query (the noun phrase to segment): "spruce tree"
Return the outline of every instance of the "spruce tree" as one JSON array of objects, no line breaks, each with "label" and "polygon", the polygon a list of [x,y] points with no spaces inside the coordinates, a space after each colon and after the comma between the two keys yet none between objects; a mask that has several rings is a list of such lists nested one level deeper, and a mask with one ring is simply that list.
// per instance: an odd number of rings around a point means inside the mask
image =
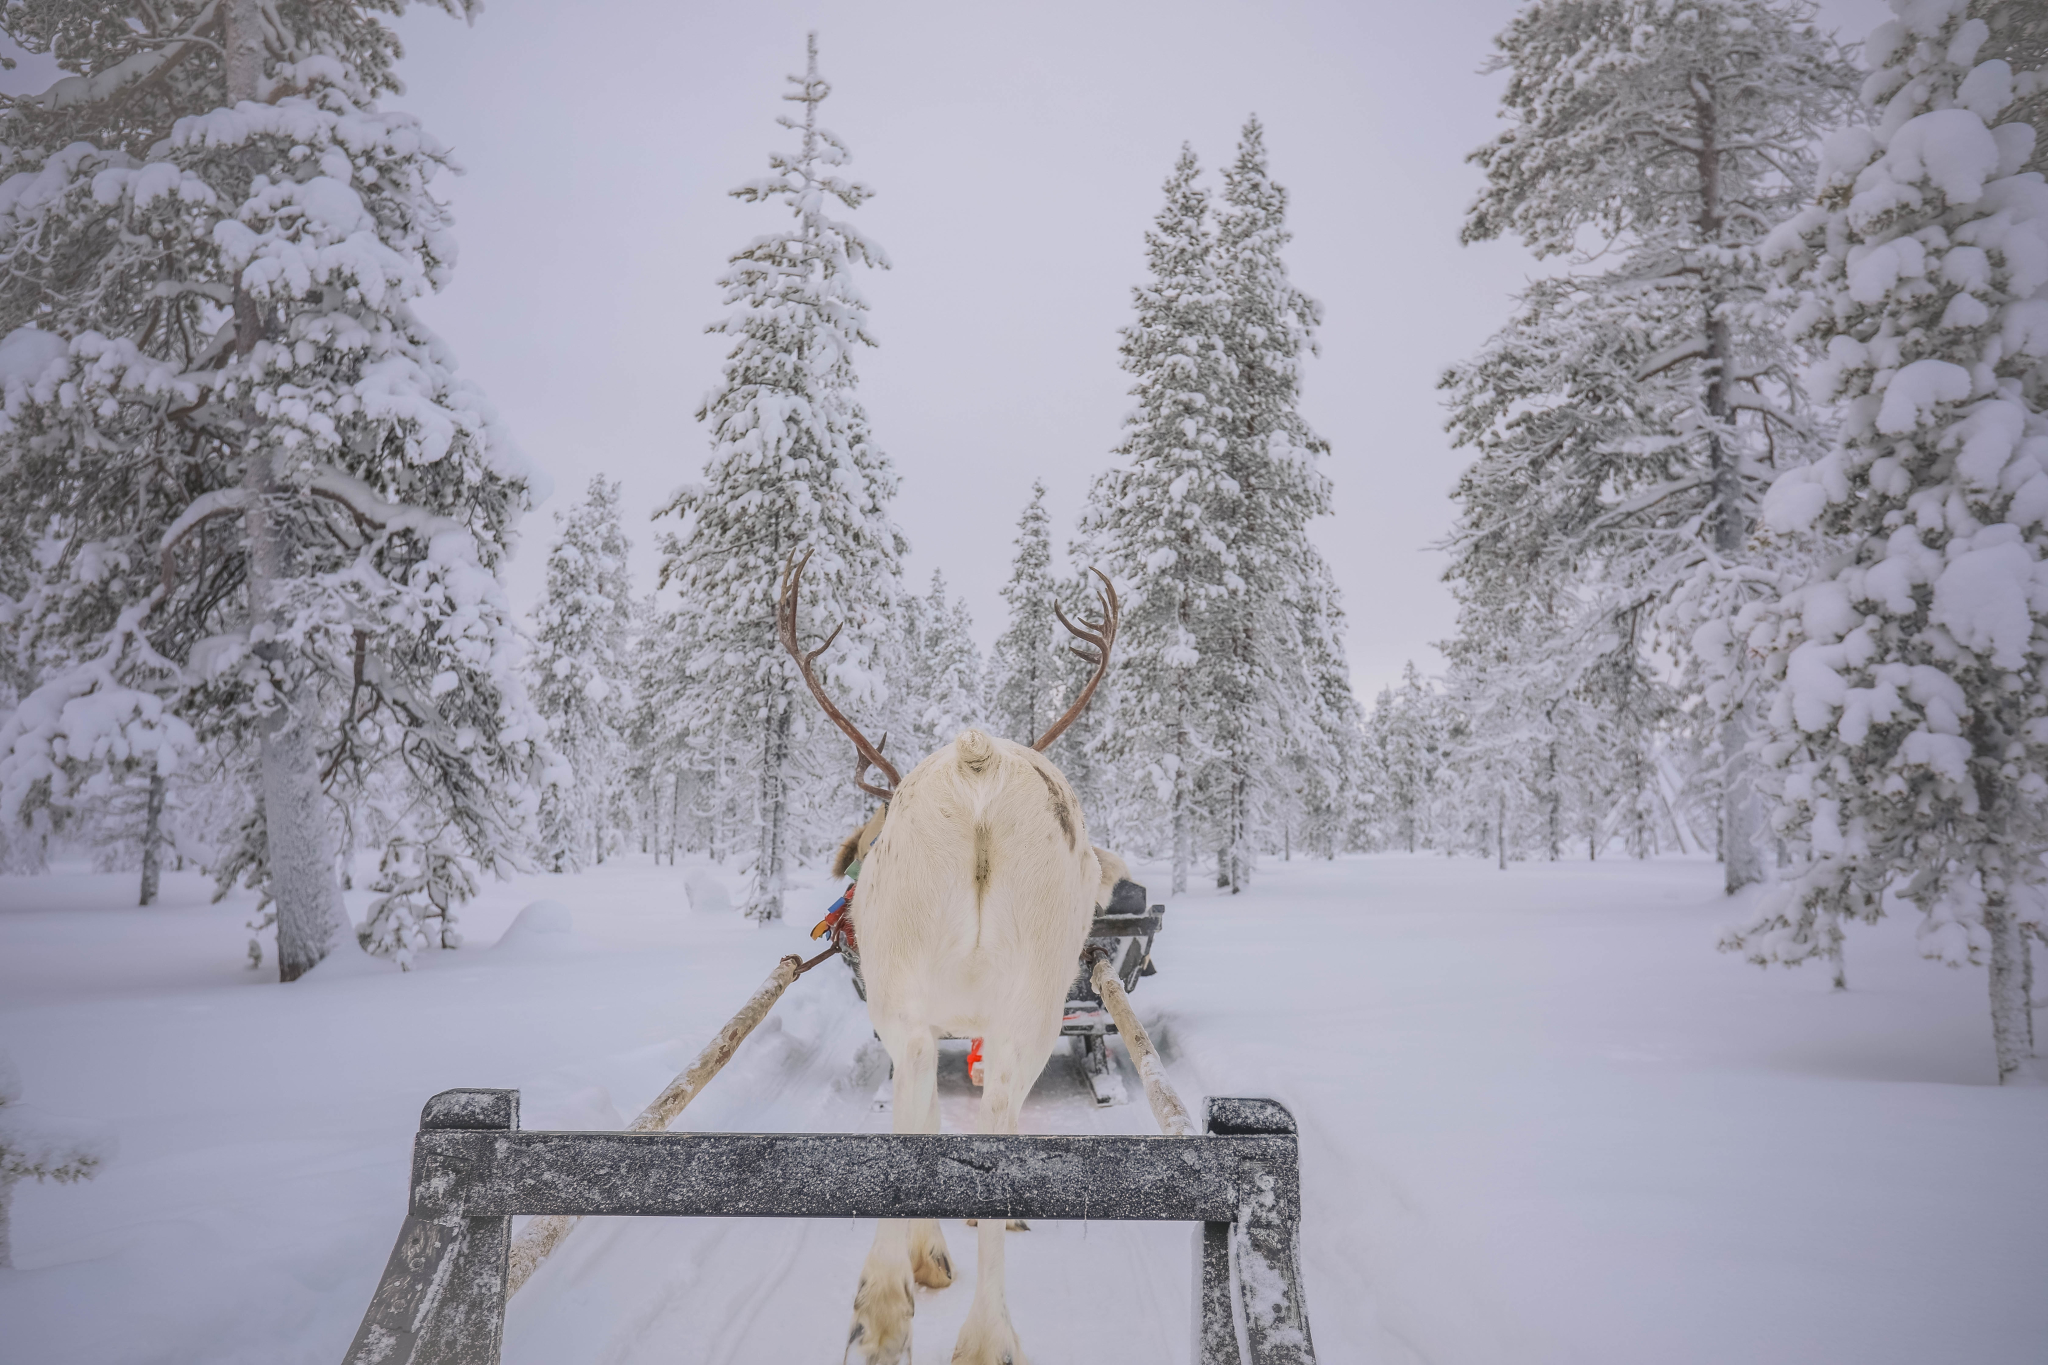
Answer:
[{"label": "spruce tree", "polygon": [[[1762,876],[1749,785],[1750,681],[1725,625],[1762,587],[1748,537],[1764,478],[1814,454],[1815,422],[1800,408],[1796,349],[1783,339],[1756,247],[1767,227],[1801,195],[1812,142],[1837,114],[1852,80],[1840,51],[1813,27],[1811,6],[1790,0],[1545,0],[1525,8],[1498,38],[1494,67],[1511,73],[1502,109],[1511,126],[1472,156],[1488,179],[1462,230],[1468,243],[1512,232],[1540,255],[1573,257],[1576,274],[1532,288],[1516,321],[1474,364],[1450,375],[1456,428],[1501,470],[1464,484],[1458,575],[1476,592],[1489,580],[1541,591],[1568,585],[1575,609],[1607,617],[1587,633],[1640,645],[1670,644],[1713,715],[1722,764],[1725,879],[1730,891]],[[1623,689],[1602,701],[1619,718],[1648,662],[1605,670]],[[1482,571],[1472,561],[1492,554],[1503,563]],[[1630,629],[1647,614],[1657,631]]]},{"label": "spruce tree", "polygon": [[1193,151],[1184,146],[1164,187],[1165,203],[1145,237],[1151,283],[1133,290],[1137,318],[1123,330],[1122,357],[1138,402],[1117,452],[1124,463],[1096,480],[1082,533],[1124,595],[1114,690],[1118,755],[1128,761],[1124,780],[1141,784],[1149,795],[1142,826],[1124,825],[1145,846],[1170,848],[1172,891],[1185,892],[1198,832],[1198,773],[1216,754],[1209,723],[1226,701],[1208,686],[1212,663],[1226,647],[1215,630],[1214,609],[1229,592],[1242,493],[1226,466],[1230,358],[1223,347],[1228,302],[1211,260],[1210,201]]},{"label": "spruce tree", "polygon": [[982,718],[982,673],[979,652],[972,639],[972,622],[964,602],[949,599],[941,571],[934,571],[928,596],[906,600],[907,685],[904,689],[909,712],[902,757],[912,764],[950,742],[961,731]]},{"label": "spruce tree", "polygon": [[629,647],[632,611],[627,561],[630,545],[619,524],[619,484],[598,474],[590,481],[584,502],[556,520],[562,531],[549,554],[545,593],[535,612],[536,646],[529,669],[536,708],[546,723],[553,750],[561,761],[541,795],[539,854],[543,865],[555,871],[574,871],[604,860],[619,824],[623,775],[628,765],[624,734],[631,698]]},{"label": "spruce tree", "polygon": [[1051,564],[1050,522],[1043,505],[1046,491],[1043,481],[1034,481],[1031,501],[1020,516],[1011,576],[1001,592],[1009,612],[1009,624],[995,643],[989,662],[986,714],[996,732],[1024,744],[1031,744],[1064,709],[1058,682],[1063,673],[1059,640],[1063,633],[1054,615],[1055,587]]},{"label": "spruce tree", "polygon": [[447,282],[454,252],[447,213],[429,185],[452,162],[413,118],[377,106],[396,86],[397,37],[376,17],[397,4],[248,0],[132,6],[89,0],[83,6],[15,6],[0,21],[28,51],[58,51],[75,73],[47,95],[7,100],[0,130],[8,212],[0,223],[0,307],[7,417],[0,427],[0,492],[8,525],[49,527],[52,552],[20,576],[15,619],[48,650],[40,684],[0,729],[0,792],[10,813],[57,789],[59,753],[131,753],[172,715],[204,741],[249,755],[260,802],[220,880],[249,879],[275,908],[280,976],[291,981],[323,959],[347,923],[336,882],[336,824],[372,796],[405,815],[376,832],[391,844],[441,848],[483,870],[503,868],[526,848],[541,737],[516,670],[520,641],[496,577],[531,479],[480,394],[456,377],[447,347],[413,316],[412,302]]},{"label": "spruce tree", "polygon": [[1891,895],[1921,910],[1923,951],[1949,962],[1987,965],[1997,1073],[2002,1083],[2022,1077],[2032,1052],[2027,935],[2042,931],[2048,840],[2048,470],[2048,188],[2028,164],[2035,130],[2006,116],[2018,94],[2008,62],[1980,57],[1991,30],[1959,0],[1899,4],[1866,44],[1865,119],[1829,138],[1814,201],[1773,234],[1766,248],[1803,296],[1796,322],[1827,349],[1813,382],[1841,411],[1839,442],[1817,464],[1779,477],[1763,508],[1770,529],[1816,545],[1813,567],[1745,621],[1745,647],[1762,654],[1777,681],[1764,747],[1776,828],[1795,860],[1781,888],[1728,944],[1767,962],[1835,954],[1845,922],[1878,918]]},{"label": "spruce tree", "polygon": [[1447,714],[1442,694],[1424,680],[1412,661],[1405,665],[1400,689],[1383,689],[1367,721],[1365,735],[1368,768],[1373,772],[1370,835],[1360,842],[1376,847],[1396,849],[1412,853],[1435,846],[1436,807],[1442,790],[1447,743]]},{"label": "spruce tree", "polygon": [[820,665],[839,704],[853,712],[886,709],[901,591],[899,561],[908,548],[885,510],[897,482],[889,459],[870,439],[867,417],[855,398],[857,350],[874,343],[853,274],[858,265],[886,269],[887,257],[852,226],[826,214],[831,202],[855,210],[873,191],[837,171],[850,159],[845,144],[818,124],[818,107],[831,91],[818,72],[814,34],[805,76],[789,78],[803,116],[777,120],[800,137],[796,151],[770,155],[771,175],[733,190],[734,197],[783,211],[783,223],[735,253],[721,282],[733,311],[708,329],[732,340],[719,384],[697,415],[710,427],[713,451],[702,481],[685,485],[660,513],[682,523],[662,541],[661,584],[675,593],[661,630],[691,644],[666,701],[676,729],[715,770],[750,779],[740,850],[752,864],[745,913],[763,922],[780,918],[786,870],[811,838],[849,814],[850,759],[836,730],[814,715],[794,666],[775,637],[774,610],[777,577],[792,554],[811,553],[804,581],[805,635],[846,627]]},{"label": "spruce tree", "polygon": [[1140,404],[1128,419],[1120,467],[1096,481],[1078,562],[1104,561],[1127,593],[1124,633],[1108,705],[1075,744],[1120,771],[1143,771],[1149,780],[1104,796],[1104,810],[1123,838],[1172,849],[1174,889],[1183,891],[1196,846],[1216,851],[1217,885],[1242,892],[1259,849],[1291,846],[1294,827],[1312,822],[1327,847],[1350,799],[1359,720],[1343,665],[1341,605],[1326,566],[1307,534],[1309,520],[1328,511],[1328,485],[1316,464],[1324,447],[1299,414],[1300,356],[1311,347],[1320,309],[1290,282],[1283,261],[1287,196],[1267,173],[1262,130],[1255,118],[1247,124],[1215,214],[1192,151],[1183,148],[1147,244],[1152,283],[1135,292],[1137,318],[1124,332],[1123,361]]},{"label": "spruce tree", "polygon": [[1238,489],[1231,590],[1216,603],[1218,640],[1207,671],[1216,714],[1219,883],[1237,893],[1247,886],[1255,850],[1285,815],[1275,807],[1291,784],[1281,778],[1292,767],[1316,788],[1334,792],[1344,781],[1345,734],[1355,726],[1355,710],[1341,660],[1341,610],[1333,581],[1307,531],[1310,520],[1329,513],[1329,482],[1317,464],[1327,447],[1300,415],[1301,359],[1314,348],[1321,307],[1292,283],[1281,255],[1291,236],[1286,227],[1287,192],[1269,176],[1262,127],[1256,117],[1247,120],[1225,182],[1212,256],[1226,307],[1222,338],[1226,359],[1225,467]]}]

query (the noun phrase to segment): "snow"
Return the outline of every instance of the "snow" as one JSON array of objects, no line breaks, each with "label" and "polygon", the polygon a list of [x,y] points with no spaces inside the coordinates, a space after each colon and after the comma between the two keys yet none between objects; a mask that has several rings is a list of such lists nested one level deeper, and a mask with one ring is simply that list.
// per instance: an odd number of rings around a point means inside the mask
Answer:
[{"label": "snow", "polygon": [[2018,539],[2017,528],[2002,525],[1979,533],[1976,540],[1983,543],[1999,530],[2011,533],[2010,538],[1957,554],[1935,583],[1929,619],[1949,632],[1964,647],[1989,656],[1996,667],[2015,670],[2024,667],[2033,630],[2029,598],[2048,596],[2048,591],[2033,587],[2038,569],[2030,549]]},{"label": "snow", "polygon": [[1913,361],[1898,371],[1883,389],[1883,400],[1877,419],[1877,429],[1885,434],[1900,435],[1912,432],[1931,416],[1938,404],[1962,402],[1970,396],[1971,384],[1969,372],[1961,366],[1945,361],[1928,358]]},{"label": "snow", "polygon": [[[1830,993],[1825,972],[1763,971],[1713,950],[1721,929],[1751,907],[1719,896],[1716,864],[1691,860],[1511,865],[1399,855],[1265,864],[1250,894],[1175,898],[1159,946],[1160,971],[1132,996],[1181,1094],[1271,1095],[1303,1125],[1307,1299],[1324,1358],[1373,1362],[2033,1361],[2048,1329],[2037,1269],[2048,1260],[2048,1091],[1995,1086],[1981,973],[1920,962],[1906,915],[1848,940],[1849,992]],[[240,967],[246,901],[211,906],[196,874],[167,873],[160,907],[134,910],[132,877],[76,873],[0,880],[0,1033],[38,1106],[103,1124],[119,1153],[90,1183],[17,1187],[14,1272],[0,1272],[0,1362],[334,1363],[350,1338],[403,1216],[410,1139],[426,1096],[453,1085],[520,1087],[526,1127],[614,1126],[656,1094],[805,932],[807,912],[767,928],[685,908],[688,881],[741,879],[703,863],[656,867],[637,853],[582,874],[492,883],[464,915],[477,949],[421,953],[411,974],[347,951],[288,988]],[[868,1223],[587,1220],[511,1305],[506,1362],[827,1360],[839,1348]],[[1027,1350],[1039,1360],[1181,1361],[1189,1323],[1189,1231],[1179,1225],[1040,1225],[1009,1240],[1009,1300]],[[799,981],[678,1126],[732,1130],[879,1129],[854,1059],[870,1033],[844,975],[829,966]],[[1025,1111],[1026,1130],[1151,1131],[1142,1102],[1095,1111],[1074,1063],[1055,1056]],[[948,1227],[963,1283],[919,1302],[918,1358],[942,1361],[971,1296],[971,1238]],[[949,1129],[973,1122],[957,1044],[947,1046],[942,1103]],[[791,892],[822,910],[836,883]]]},{"label": "snow", "polygon": [[69,347],[63,338],[31,326],[15,328],[0,340],[0,385],[12,383],[31,384],[40,379],[53,366],[68,357]]}]

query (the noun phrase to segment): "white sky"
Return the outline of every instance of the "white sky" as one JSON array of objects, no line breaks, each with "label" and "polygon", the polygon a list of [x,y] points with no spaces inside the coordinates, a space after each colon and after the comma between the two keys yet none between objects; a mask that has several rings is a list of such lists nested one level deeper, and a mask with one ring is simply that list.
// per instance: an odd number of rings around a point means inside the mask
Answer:
[{"label": "white sky", "polygon": [[[1326,307],[1320,357],[1307,363],[1304,412],[1330,444],[1335,514],[1313,528],[1344,592],[1355,690],[1365,703],[1412,658],[1433,672],[1454,615],[1432,544],[1450,525],[1448,491],[1463,460],[1444,436],[1436,377],[1498,326],[1535,263],[1513,242],[1460,247],[1456,233],[1480,177],[1462,158],[1493,133],[1501,77],[1476,74],[1514,0],[1228,3],[1217,0],[1009,4],[494,0],[471,28],[425,6],[404,18],[406,95],[388,102],[418,114],[468,171],[450,184],[462,254],[454,285],[422,309],[555,485],[554,500],[529,519],[510,582],[523,609],[539,591],[553,519],[598,471],[623,479],[640,588],[653,583],[651,509],[701,468],[708,442],[693,413],[717,377],[723,347],[702,328],[724,310],[714,283],[728,254],[770,227],[772,210],[726,197],[791,136],[773,125],[813,27],[833,94],[821,111],[877,194],[853,219],[889,252],[894,268],[864,281],[880,348],[862,357],[862,400],[902,479],[894,514],[912,542],[907,581],[920,590],[936,567],[968,602],[984,647],[998,634],[1014,525],[1035,476],[1046,481],[1060,549],[1094,475],[1108,464],[1129,401],[1115,351],[1161,186],[1183,139],[1214,169],[1228,161],[1247,113],[1264,120],[1272,172],[1291,191],[1292,277]],[[1884,14],[1875,0],[1833,0],[1826,13],[1855,38]],[[37,86],[26,64],[7,86]]]}]

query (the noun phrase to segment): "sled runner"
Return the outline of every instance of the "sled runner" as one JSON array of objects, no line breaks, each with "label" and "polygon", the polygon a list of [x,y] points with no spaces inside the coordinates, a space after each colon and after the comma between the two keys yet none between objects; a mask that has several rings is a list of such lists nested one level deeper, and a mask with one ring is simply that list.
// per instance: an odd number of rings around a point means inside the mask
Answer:
[{"label": "sled runner", "polygon": [[1098,907],[1080,962],[1080,970],[1070,988],[1061,1030],[1063,1035],[1077,1039],[1077,1058],[1098,1107],[1126,1102],[1123,1081],[1108,1056],[1106,1037],[1118,1030],[1089,978],[1095,949],[1107,950],[1114,972],[1127,992],[1134,990],[1140,977],[1153,974],[1152,946],[1163,921],[1164,905],[1148,905],[1146,888],[1125,878],[1115,885],[1108,906]]}]

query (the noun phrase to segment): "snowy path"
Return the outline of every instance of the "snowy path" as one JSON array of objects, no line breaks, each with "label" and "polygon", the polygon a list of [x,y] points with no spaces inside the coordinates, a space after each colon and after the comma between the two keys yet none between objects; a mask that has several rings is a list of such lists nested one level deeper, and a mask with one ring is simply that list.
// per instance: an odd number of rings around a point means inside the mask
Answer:
[{"label": "snowy path", "polygon": [[[508,1315],[505,1365],[543,1365],[577,1359],[614,1365],[683,1359],[714,1365],[771,1360],[831,1360],[842,1349],[854,1280],[873,1234],[874,1222],[590,1219],[522,1292]],[[1190,1231],[1181,1225],[1039,1223],[1009,1238],[1007,1279],[1014,1320],[1034,1356],[1051,1361],[1084,1359],[1097,1349],[1129,1365],[1176,1365],[1185,1359],[1190,1286]],[[865,1094],[839,1093],[823,1105],[816,1099],[848,1076],[852,1047],[824,1046],[793,1061],[783,1083],[721,1115],[721,1129],[888,1131],[888,1119]],[[1097,1111],[1073,1061],[1056,1052],[1027,1102],[1021,1126],[1028,1132],[1156,1132],[1142,1102]],[[955,1222],[945,1230],[961,1278],[946,1291],[919,1293],[913,1348],[919,1360],[945,1360],[973,1294],[974,1231]],[[972,1131],[978,1093],[964,1078],[964,1044],[952,1043],[942,1049],[941,1118],[948,1131]],[[1140,1093],[1127,1061],[1119,1057],[1131,1094]],[[710,1127],[702,1114],[686,1113],[698,1128]]]},{"label": "snowy path", "polygon": [[[1832,994],[1822,972],[1761,971],[1713,950],[1720,928],[1743,911],[1719,895],[1710,862],[1491,865],[1423,856],[1265,864],[1253,893],[1229,900],[1204,887],[1170,902],[1156,976],[1133,997],[1184,1095],[1271,1095],[1302,1122],[1306,1293],[1319,1348],[1331,1365],[1786,1365],[1853,1360],[1859,1365],[2039,1365],[2048,1328],[2039,1275],[2048,1261],[2048,1092],[1993,1087],[1983,974],[1919,961],[1906,923],[1851,936],[1848,993]],[[21,1188],[15,1202],[16,1271],[0,1273],[0,1365],[334,1365],[354,1330],[402,1217],[410,1144],[424,1098],[451,1085],[517,1086],[527,1128],[617,1128],[681,1068],[809,925],[754,926],[684,909],[683,870],[634,862],[490,887],[464,919],[473,948],[428,956],[410,976],[346,955],[287,989],[238,967],[246,902],[212,906],[191,874],[169,877],[164,906],[134,910],[132,879],[84,874],[0,879],[0,1030],[33,1104],[111,1125],[121,1151],[88,1185]],[[584,1225],[511,1305],[505,1346],[509,1365],[837,1361],[869,1227],[842,1223],[644,1219]],[[1043,1224],[1008,1241],[1012,1314],[1037,1365],[1179,1362],[1189,1340],[1189,1232],[1181,1226]],[[879,1129],[867,1086],[841,1086],[869,1029],[847,982],[831,967],[800,982],[682,1119],[697,1130]],[[1026,1128],[1151,1131],[1143,1100],[1096,1112],[1067,1058],[1054,1058],[1025,1111]],[[948,1227],[960,1282],[919,1302],[917,1359],[942,1363],[971,1296],[973,1240]],[[573,907],[575,934],[500,940],[520,905],[546,896]],[[948,1051],[945,1121],[972,1128],[959,1052]],[[831,899],[822,886],[796,895],[797,909]]]}]

